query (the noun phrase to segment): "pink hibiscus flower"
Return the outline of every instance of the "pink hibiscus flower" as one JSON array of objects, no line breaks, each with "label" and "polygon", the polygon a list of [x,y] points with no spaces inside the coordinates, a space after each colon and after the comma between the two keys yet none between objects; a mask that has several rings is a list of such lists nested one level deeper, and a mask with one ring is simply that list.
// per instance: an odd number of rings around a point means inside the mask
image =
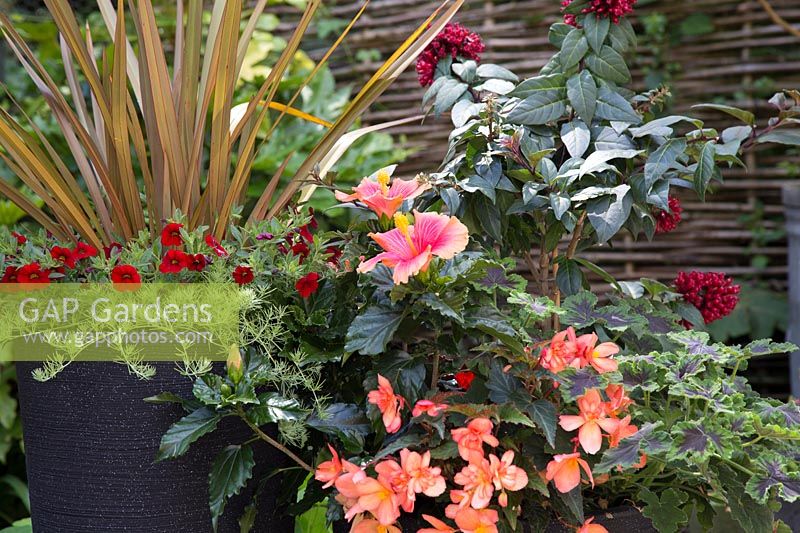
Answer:
[{"label": "pink hibiscus flower", "polygon": [[360,201],[377,214],[379,218],[384,217],[391,218],[398,210],[406,199],[413,199],[429,189],[430,185],[417,179],[407,180],[395,179],[390,182],[391,173],[394,169],[394,165],[380,170],[372,176],[363,178],[359,185],[353,189],[353,194],[347,194],[339,191],[335,192],[336,199],[342,202]]},{"label": "pink hibiscus flower", "polygon": [[363,273],[371,271],[380,262],[393,269],[393,279],[396,284],[408,283],[409,278],[421,272],[425,272],[434,256],[444,259],[450,259],[465,249],[468,242],[468,228],[456,218],[436,213],[422,213],[414,211],[414,224],[409,226],[408,219],[403,215],[394,215],[396,228],[385,233],[369,234],[385,251],[359,265],[358,272]]}]

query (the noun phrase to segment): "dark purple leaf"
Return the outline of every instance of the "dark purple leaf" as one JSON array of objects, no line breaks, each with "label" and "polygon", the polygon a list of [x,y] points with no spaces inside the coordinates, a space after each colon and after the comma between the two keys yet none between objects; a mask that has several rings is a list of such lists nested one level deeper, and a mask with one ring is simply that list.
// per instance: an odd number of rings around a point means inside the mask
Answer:
[{"label": "dark purple leaf", "polygon": [[571,397],[575,398],[584,394],[587,389],[597,388],[601,386],[601,379],[593,368],[589,367],[575,371],[572,375],[565,374],[559,377],[566,385],[569,393]]},{"label": "dark purple leaf", "polygon": [[680,436],[681,442],[678,449],[682,453],[695,453],[704,454],[708,449],[711,443],[721,448],[721,441],[720,436],[712,432],[706,430],[702,427],[698,425],[689,425],[680,431]]},{"label": "dark purple leaf", "polygon": [[595,316],[595,308],[597,304],[597,297],[588,291],[584,291],[567,298],[561,307],[566,311],[562,318],[562,323],[579,329],[587,327],[595,323],[597,319]]},{"label": "dark purple leaf", "polygon": [[669,378],[676,382],[682,382],[688,377],[696,374],[703,370],[703,357],[692,357],[683,359],[671,367],[667,374]]},{"label": "dark purple leaf", "polygon": [[628,467],[639,462],[641,452],[655,453],[664,449],[668,446],[667,437],[662,431],[655,431],[661,423],[648,423],[641,427],[638,432],[631,436],[621,440],[618,446],[610,449],[605,452],[600,462],[592,470],[597,473],[606,472],[618,466]]},{"label": "dark purple leaf", "polygon": [[500,268],[495,267],[487,269],[485,277],[478,282],[483,286],[489,288],[501,287],[506,288],[512,288],[516,285],[505,275],[505,271]]}]

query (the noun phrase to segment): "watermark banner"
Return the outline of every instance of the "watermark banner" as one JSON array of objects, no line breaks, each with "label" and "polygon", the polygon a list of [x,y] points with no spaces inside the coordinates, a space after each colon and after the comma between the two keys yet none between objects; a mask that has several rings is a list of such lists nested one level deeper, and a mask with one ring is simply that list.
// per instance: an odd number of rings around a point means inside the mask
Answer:
[{"label": "watermark banner", "polygon": [[230,346],[239,343],[239,316],[247,291],[234,284],[220,283],[166,283],[144,284],[119,289],[120,285],[105,283],[66,283],[62,284],[0,284],[0,361],[42,361],[55,359],[69,361],[184,361],[188,359],[225,360]]}]

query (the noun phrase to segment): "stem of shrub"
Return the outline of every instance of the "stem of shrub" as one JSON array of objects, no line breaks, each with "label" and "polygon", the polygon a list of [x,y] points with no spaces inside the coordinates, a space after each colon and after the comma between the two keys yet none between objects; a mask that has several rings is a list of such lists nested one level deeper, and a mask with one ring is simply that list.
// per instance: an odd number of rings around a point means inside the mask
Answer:
[{"label": "stem of shrub", "polygon": [[242,408],[238,406],[237,411],[239,416],[256,434],[260,438],[292,459],[301,467],[307,471],[313,473],[314,469],[290,450],[269,436],[247,418]]}]

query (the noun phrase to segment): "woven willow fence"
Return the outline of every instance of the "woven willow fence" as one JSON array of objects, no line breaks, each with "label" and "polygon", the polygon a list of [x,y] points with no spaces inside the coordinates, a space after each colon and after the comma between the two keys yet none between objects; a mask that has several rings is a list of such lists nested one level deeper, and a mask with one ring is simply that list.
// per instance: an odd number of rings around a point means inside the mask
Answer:
[{"label": "woven willow fence", "polygon": [[[593,252],[593,258],[620,279],[634,279],[644,276],[670,280],[678,269],[715,269],[737,276],[759,274],[781,288],[786,278],[786,252],[784,239],[763,243],[759,236],[782,229],[780,187],[793,178],[786,163],[800,163],[797,154],[760,152],[747,157],[748,170],[734,169],[724,172],[725,184],[703,204],[690,193],[682,196],[685,218],[679,229],[650,243],[624,238]],[[664,61],[681,66],[672,84],[675,99],[672,112],[688,113],[691,102],[721,101],[754,111],[759,117],[767,117],[766,100],[776,89],[800,87],[800,39],[774,23],[757,1],[697,0],[690,2],[656,0],[636,9],[640,18],[652,12],[662,13],[675,25],[694,13],[704,13],[713,24],[713,31],[694,37],[685,37],[668,48]],[[549,24],[556,19],[558,0],[486,1],[469,1],[455,19],[481,34],[487,46],[484,60],[504,65],[523,76],[534,75],[554,52],[546,37]],[[438,3],[418,0],[374,0],[347,41],[349,46],[331,65],[339,82],[362,80],[375,70],[379,58],[383,58]],[[395,129],[417,153],[400,166],[404,174],[435,170],[441,161],[450,127],[448,117],[430,118],[426,122]],[[379,101],[367,118],[367,123],[403,117],[418,111],[423,92],[412,69],[405,73]],[[800,0],[769,0],[781,17],[800,28]],[[350,19],[361,2],[340,2],[332,4],[328,12],[333,18]],[[638,61],[633,69],[636,80],[642,80],[646,66],[654,64],[649,47],[640,45]],[[691,112],[706,120],[709,127],[722,127],[731,124],[725,115]],[[354,50],[376,49],[372,62],[357,62]],[[322,43],[305,45],[313,57],[322,54]],[[765,267],[751,265],[751,257],[759,254],[768,260]],[[286,18],[284,29],[291,27]]]}]

